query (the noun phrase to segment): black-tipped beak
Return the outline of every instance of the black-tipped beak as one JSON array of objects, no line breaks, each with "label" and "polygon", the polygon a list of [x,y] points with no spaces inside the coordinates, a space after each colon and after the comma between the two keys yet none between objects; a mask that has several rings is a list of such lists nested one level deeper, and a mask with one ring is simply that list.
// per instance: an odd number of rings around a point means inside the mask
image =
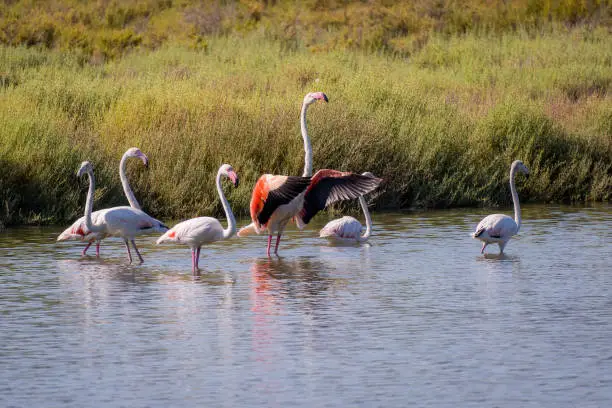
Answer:
[{"label": "black-tipped beak", "polygon": [[326,94],[323,94],[323,98],[325,102],[329,102],[329,100]]},{"label": "black-tipped beak", "polygon": [[239,184],[239,178],[237,174],[233,171],[230,171],[228,175],[229,178],[236,188]]}]

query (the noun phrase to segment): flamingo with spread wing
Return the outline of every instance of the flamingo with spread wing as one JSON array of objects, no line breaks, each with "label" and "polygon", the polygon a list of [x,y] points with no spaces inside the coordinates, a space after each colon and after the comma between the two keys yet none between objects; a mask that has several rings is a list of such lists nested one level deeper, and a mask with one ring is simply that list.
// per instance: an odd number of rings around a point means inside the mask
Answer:
[{"label": "flamingo with spread wing", "polygon": [[372,191],[379,185],[382,180],[378,178],[360,175],[353,173],[328,169],[318,170],[313,177],[302,177],[265,174],[260,177],[254,188],[250,204],[250,214],[253,222],[239,231],[237,236],[244,236],[254,233],[259,234],[264,231],[268,232],[267,255],[270,256],[270,251],[272,235],[277,233],[277,238],[274,253],[278,254],[279,243],[287,223],[294,217],[300,229],[304,228],[316,214],[330,204],[338,201],[355,199]]}]

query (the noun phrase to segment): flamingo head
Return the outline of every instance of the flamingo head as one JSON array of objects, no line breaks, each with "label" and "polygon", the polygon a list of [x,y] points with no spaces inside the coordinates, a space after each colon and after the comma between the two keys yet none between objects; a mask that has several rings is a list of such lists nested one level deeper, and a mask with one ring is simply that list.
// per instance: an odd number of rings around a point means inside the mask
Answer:
[{"label": "flamingo head", "polygon": [[138,148],[134,147],[129,149],[126,153],[128,157],[136,157],[141,159],[145,167],[148,167],[148,161],[149,163],[148,157]]},{"label": "flamingo head", "polygon": [[523,162],[519,160],[517,160],[512,163],[512,168],[521,172],[525,174],[527,178],[529,175],[529,169],[525,166]]},{"label": "flamingo head", "polygon": [[233,183],[235,187],[238,187],[239,183],[239,178],[232,166],[228,164],[223,164],[225,165],[222,165],[219,171],[222,175],[224,175],[229,178],[232,183]]},{"label": "flamingo head", "polygon": [[86,173],[93,172],[93,168],[92,164],[88,161],[83,161],[77,173],[77,177],[81,177],[82,175]]},{"label": "flamingo head", "polygon": [[308,93],[304,98],[304,102],[302,102],[306,105],[309,105],[317,101],[321,100],[327,102],[329,101],[328,97],[322,92],[311,92],[313,93]]}]

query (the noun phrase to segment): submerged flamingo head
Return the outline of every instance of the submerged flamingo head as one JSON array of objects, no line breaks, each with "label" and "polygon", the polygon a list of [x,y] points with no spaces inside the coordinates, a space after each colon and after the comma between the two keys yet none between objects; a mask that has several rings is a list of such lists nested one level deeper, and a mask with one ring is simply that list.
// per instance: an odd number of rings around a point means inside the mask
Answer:
[{"label": "submerged flamingo head", "polygon": [[77,177],[81,177],[82,175],[91,171],[92,172],[93,172],[93,168],[92,164],[88,161],[83,161],[77,173]]},{"label": "submerged flamingo head", "polygon": [[220,169],[219,172],[229,178],[230,180],[234,185],[234,187],[238,187],[239,183],[239,178],[232,166],[228,164],[223,164]]},{"label": "submerged flamingo head", "polygon": [[148,157],[138,148],[134,147],[132,148],[131,148],[126,151],[126,155],[129,157],[136,157],[141,159],[145,167],[148,167]]},{"label": "submerged flamingo head", "polygon": [[304,99],[304,104],[309,105],[315,102],[320,100],[325,102],[329,101],[328,97],[322,92],[313,92],[307,94]]}]

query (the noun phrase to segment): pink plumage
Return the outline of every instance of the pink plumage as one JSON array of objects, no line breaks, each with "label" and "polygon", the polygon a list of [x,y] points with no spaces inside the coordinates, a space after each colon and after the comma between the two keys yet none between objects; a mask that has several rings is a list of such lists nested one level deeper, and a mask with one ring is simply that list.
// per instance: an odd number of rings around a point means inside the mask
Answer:
[{"label": "pink plumage", "polygon": [[228,222],[228,228],[224,230],[221,224],[217,219],[210,217],[200,217],[187,220],[179,223],[166,232],[157,240],[157,244],[170,242],[184,244],[191,248],[192,258],[192,273],[196,273],[199,268],[199,261],[201,246],[217,241],[231,238],[235,234],[236,228],[236,222],[228,202],[222,190],[221,181],[222,176],[228,177],[237,188],[239,181],[238,177],[232,167],[228,164],[224,164],[219,168],[216,179],[216,186],[224,208]]}]

